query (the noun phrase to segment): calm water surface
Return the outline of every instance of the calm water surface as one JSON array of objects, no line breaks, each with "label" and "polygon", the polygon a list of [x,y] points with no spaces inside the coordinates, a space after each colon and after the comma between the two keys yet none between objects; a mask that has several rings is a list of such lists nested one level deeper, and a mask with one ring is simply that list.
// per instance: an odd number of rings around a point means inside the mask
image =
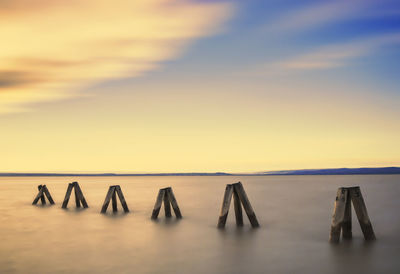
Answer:
[{"label": "calm water surface", "polygon": [[[347,176],[277,176],[255,177],[66,177],[0,178],[0,273],[400,273],[400,175],[395,175]],[[333,204],[338,187],[360,185],[378,241],[367,245],[363,240],[359,226],[353,213],[353,240],[336,245],[329,244],[328,240]],[[230,212],[225,230],[215,229],[226,183],[243,182],[243,184],[261,225],[260,229],[251,229],[247,219],[243,228],[236,228],[232,207]],[[172,185],[184,218],[178,222],[175,218],[165,220],[162,210],[158,221],[151,221],[150,217],[158,189]],[[120,184],[131,212],[127,214],[99,214],[109,185]],[[91,208],[77,211],[74,198],[70,202],[68,211],[60,208],[68,183],[78,181]],[[46,184],[56,202],[56,206],[32,206],[31,203],[37,192],[37,184]]]}]

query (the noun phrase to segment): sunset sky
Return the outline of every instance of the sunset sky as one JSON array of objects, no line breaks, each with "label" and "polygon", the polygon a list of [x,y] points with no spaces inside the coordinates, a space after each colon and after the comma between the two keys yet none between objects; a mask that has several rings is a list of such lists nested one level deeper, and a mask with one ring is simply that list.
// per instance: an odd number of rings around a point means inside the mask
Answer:
[{"label": "sunset sky", "polygon": [[285,0],[252,1],[78,0],[0,0],[0,172],[241,172],[309,168],[399,166],[400,160],[400,2],[384,0],[291,1]]}]

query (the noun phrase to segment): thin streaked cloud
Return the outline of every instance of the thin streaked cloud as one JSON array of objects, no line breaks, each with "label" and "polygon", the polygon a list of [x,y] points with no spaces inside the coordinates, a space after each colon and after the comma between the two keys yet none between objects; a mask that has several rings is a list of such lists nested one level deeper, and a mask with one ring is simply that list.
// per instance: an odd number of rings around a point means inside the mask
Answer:
[{"label": "thin streaked cloud", "polygon": [[276,32],[285,32],[314,29],[328,24],[348,20],[360,18],[380,17],[389,16],[397,16],[400,11],[386,8],[382,8],[382,4],[391,1],[384,0],[380,1],[372,0],[354,0],[350,1],[346,0],[341,0],[337,1],[326,1],[322,3],[305,6],[285,12],[268,23],[264,26],[265,30]]},{"label": "thin streaked cloud", "polygon": [[338,44],[325,46],[315,49],[312,52],[298,55],[282,61],[266,64],[262,66],[263,73],[272,71],[285,72],[296,71],[330,69],[350,65],[353,60],[360,57],[370,55],[386,46],[400,44],[400,33],[394,33],[392,34],[380,35]]}]

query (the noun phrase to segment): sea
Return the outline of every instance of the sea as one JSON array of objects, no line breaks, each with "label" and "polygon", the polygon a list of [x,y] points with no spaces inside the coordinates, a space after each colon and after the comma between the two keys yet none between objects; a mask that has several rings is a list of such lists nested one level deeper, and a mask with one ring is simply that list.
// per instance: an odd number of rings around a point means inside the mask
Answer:
[{"label": "sea", "polygon": [[[305,175],[299,176],[158,176],[96,177],[0,177],[0,273],[233,273],[297,273],[400,273],[400,175]],[[365,242],[353,209],[353,239],[334,244],[328,242],[335,197],[338,187],[360,186],[377,241]],[[252,228],[244,212],[244,227],[236,227],[232,201],[225,229],[218,229],[217,224],[226,185],[241,181],[260,224],[260,228]],[[165,218],[163,207],[157,220],[150,219],[159,188],[172,187],[183,217],[183,219]],[[113,213],[110,205],[106,214],[99,214],[110,185],[120,185],[131,213],[124,213],[118,200],[118,213]],[[75,197],[71,196],[67,209],[60,208],[69,184],[74,181],[78,182],[90,208],[76,208]],[[55,201],[55,205],[31,205],[38,191],[37,185],[46,185]]]}]

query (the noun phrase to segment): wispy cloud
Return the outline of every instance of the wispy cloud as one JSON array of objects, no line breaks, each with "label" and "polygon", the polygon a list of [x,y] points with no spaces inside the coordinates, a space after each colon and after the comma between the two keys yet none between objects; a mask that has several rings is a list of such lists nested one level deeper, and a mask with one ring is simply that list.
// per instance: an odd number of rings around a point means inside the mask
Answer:
[{"label": "wispy cloud", "polygon": [[356,58],[368,55],[381,49],[382,47],[395,44],[400,44],[400,33],[392,33],[394,34],[389,34],[371,37],[355,40],[350,42],[326,46],[316,49],[309,53],[298,55],[283,61],[267,64],[262,68],[267,71],[279,71],[308,70],[313,70],[328,69],[345,66],[349,64],[349,62]]},{"label": "wispy cloud", "polygon": [[396,16],[398,15],[400,11],[381,7],[386,2],[391,2],[388,0],[383,0],[379,1],[375,0],[338,0],[334,1],[326,1],[316,4],[291,10],[282,14],[275,19],[267,23],[265,27],[268,31],[282,32],[293,31],[306,30],[323,26],[327,24],[352,19],[373,17]]},{"label": "wispy cloud", "polygon": [[222,24],[232,13],[232,6],[225,3],[155,0],[137,1],[115,0],[71,0],[15,0],[11,1],[0,1],[0,30],[1,40],[0,63],[0,113],[26,110],[26,104],[76,95],[76,90],[93,82],[118,77],[134,77],[155,69],[164,61],[178,56],[187,43],[194,39],[220,31]]}]

